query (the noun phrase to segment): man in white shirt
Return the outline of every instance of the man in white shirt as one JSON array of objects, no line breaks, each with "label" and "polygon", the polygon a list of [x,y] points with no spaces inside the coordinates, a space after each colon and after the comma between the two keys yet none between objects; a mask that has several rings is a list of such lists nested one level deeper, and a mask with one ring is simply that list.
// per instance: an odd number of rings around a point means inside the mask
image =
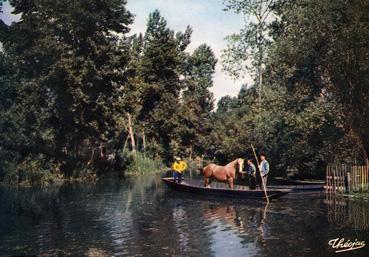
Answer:
[{"label": "man in white shirt", "polygon": [[[270,170],[268,161],[266,160],[266,156],[265,154],[261,154],[260,156],[261,162],[259,166],[259,169],[261,173],[262,179],[264,182],[265,187],[267,184],[268,175],[269,171]],[[262,185],[263,187],[263,182]]]}]

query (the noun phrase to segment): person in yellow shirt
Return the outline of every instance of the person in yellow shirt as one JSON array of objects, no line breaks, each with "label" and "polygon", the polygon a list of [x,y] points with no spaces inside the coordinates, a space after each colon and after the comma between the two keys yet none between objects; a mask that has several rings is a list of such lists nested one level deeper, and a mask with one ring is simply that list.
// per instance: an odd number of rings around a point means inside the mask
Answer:
[{"label": "person in yellow shirt", "polygon": [[175,157],[175,160],[173,164],[172,163],[173,176],[174,182],[181,183],[182,179],[183,172],[184,172],[187,167],[187,164],[179,157]]}]

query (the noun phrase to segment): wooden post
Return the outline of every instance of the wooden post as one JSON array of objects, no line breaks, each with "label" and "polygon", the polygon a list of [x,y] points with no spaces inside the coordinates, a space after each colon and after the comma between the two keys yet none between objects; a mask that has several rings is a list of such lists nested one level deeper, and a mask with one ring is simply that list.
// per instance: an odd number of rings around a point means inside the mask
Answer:
[{"label": "wooden post", "polygon": [[356,191],[356,180],[357,170],[357,166],[354,166],[353,169],[352,179],[353,181],[352,188],[353,186],[353,191]]},{"label": "wooden post", "polygon": [[326,193],[330,192],[329,191],[329,165],[327,165],[326,170]]},{"label": "wooden post", "polygon": [[350,180],[349,184],[350,188],[350,193],[352,193],[353,189],[353,178],[354,166],[351,166],[350,169],[350,171],[349,182]]},{"label": "wooden post", "polygon": [[355,179],[355,190],[358,191],[360,190],[359,186],[360,176],[360,167],[358,166],[356,166]]},{"label": "wooden post", "polygon": [[365,175],[366,181],[366,189],[368,192],[369,187],[368,189],[368,166],[365,166],[365,171],[366,171]]},{"label": "wooden post", "polygon": [[360,179],[361,181],[360,174],[360,166],[357,166],[356,182],[357,187],[357,191],[361,192],[359,191],[361,190],[360,183]]},{"label": "wooden post", "polygon": [[363,189],[365,193],[367,191],[366,186],[366,166],[363,166]]},{"label": "wooden post", "polygon": [[367,169],[365,165],[364,168],[364,187],[365,191],[368,191],[368,178]]},{"label": "wooden post", "polygon": [[359,189],[359,166],[356,166],[355,182],[355,184],[356,191],[359,191],[360,187]]},{"label": "wooden post", "polygon": [[253,145],[251,145],[254,155],[255,156],[259,171],[262,182],[264,193],[267,200],[267,203],[269,203],[269,199],[266,191],[266,186],[264,180],[262,176],[261,171],[259,167],[259,161],[258,159],[254,148]]},{"label": "wooden post", "polygon": [[365,166],[366,172],[366,176],[365,174],[366,180],[366,190],[369,190],[369,177],[368,170],[368,166]]},{"label": "wooden post", "polygon": [[352,166],[351,172],[350,183],[350,187],[351,187],[350,189],[352,193],[354,189],[354,174],[355,166]]},{"label": "wooden post", "polygon": [[351,191],[351,177],[350,179],[351,173],[349,172],[347,172],[347,193],[349,193],[350,195]]},{"label": "wooden post", "polygon": [[364,166],[361,166],[361,173],[360,171],[361,177],[361,191],[364,192]]},{"label": "wooden post", "polygon": [[366,181],[365,176],[366,178],[366,173],[365,166],[363,166],[363,191],[366,192]]},{"label": "wooden post", "polygon": [[355,190],[355,178],[356,170],[356,166],[354,166],[352,167],[351,182],[351,191],[354,192]]}]

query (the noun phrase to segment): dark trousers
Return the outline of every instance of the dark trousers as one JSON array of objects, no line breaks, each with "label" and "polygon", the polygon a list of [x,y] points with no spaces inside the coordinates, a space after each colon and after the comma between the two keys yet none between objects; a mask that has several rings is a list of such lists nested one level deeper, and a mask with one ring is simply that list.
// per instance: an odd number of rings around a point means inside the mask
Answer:
[{"label": "dark trousers", "polygon": [[[267,187],[267,183],[268,175],[264,175],[266,176],[263,176],[262,180],[264,180],[265,187]],[[264,191],[263,185],[263,181],[261,181],[261,187]]]},{"label": "dark trousers", "polygon": [[249,187],[252,191],[253,190],[256,188],[256,177],[252,175],[249,175]]},{"label": "dark trousers", "polygon": [[182,174],[178,172],[174,171],[173,174],[174,181],[178,183],[181,183],[182,179]]}]

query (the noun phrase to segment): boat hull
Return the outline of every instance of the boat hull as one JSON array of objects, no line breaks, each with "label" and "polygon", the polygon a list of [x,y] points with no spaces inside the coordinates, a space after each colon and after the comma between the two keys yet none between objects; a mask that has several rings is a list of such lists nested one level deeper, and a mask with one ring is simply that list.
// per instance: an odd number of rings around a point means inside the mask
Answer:
[{"label": "boat hull", "polygon": [[[163,178],[162,181],[170,188],[177,191],[187,192],[195,194],[204,195],[210,195],[214,196],[227,197],[249,199],[262,199],[266,197],[263,190],[236,189],[222,188],[206,188],[202,186],[192,184],[187,182],[177,183],[173,181],[173,178]],[[292,190],[288,189],[279,189],[277,190],[273,189],[271,190],[267,190],[268,197],[271,199],[276,199],[281,197],[287,194]]]},{"label": "boat hull", "polygon": [[271,185],[273,186],[268,186],[269,189],[291,189],[292,192],[319,192],[324,190],[324,185]]},{"label": "boat hull", "polygon": [[290,189],[294,192],[309,192],[313,191],[317,192],[322,191],[324,190],[325,182],[326,181],[318,180],[300,180],[286,179],[279,177],[273,179],[279,184],[275,185],[271,185],[267,187],[269,188],[274,189]]}]

